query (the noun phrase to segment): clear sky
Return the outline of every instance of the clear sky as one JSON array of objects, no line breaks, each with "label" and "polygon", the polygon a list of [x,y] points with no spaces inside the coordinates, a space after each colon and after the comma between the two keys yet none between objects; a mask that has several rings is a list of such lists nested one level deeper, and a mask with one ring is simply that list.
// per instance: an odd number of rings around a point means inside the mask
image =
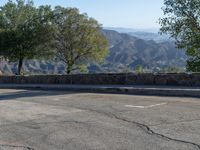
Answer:
[{"label": "clear sky", "polygon": [[[81,12],[86,12],[89,16],[93,17],[99,21],[105,27],[116,27],[135,28],[142,29],[159,28],[158,19],[160,17],[162,17],[162,12],[161,8],[163,5],[163,0],[33,0],[36,5],[48,4],[53,6],[58,5],[69,7],[75,7],[79,8]],[[1,6],[7,2],[7,0],[0,0],[0,4]]]}]

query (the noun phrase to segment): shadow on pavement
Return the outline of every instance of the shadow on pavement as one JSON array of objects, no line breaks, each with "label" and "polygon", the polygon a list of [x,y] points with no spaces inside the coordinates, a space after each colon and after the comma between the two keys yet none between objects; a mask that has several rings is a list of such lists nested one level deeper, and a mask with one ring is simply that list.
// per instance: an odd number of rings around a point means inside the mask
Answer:
[{"label": "shadow on pavement", "polygon": [[72,94],[75,92],[67,92],[55,91],[57,92],[53,91],[44,91],[40,90],[42,91],[30,90],[22,90],[24,91],[10,92],[4,92],[0,93],[0,101],[7,100],[11,100],[19,98],[29,98],[34,97],[49,96],[63,95],[66,94]]}]

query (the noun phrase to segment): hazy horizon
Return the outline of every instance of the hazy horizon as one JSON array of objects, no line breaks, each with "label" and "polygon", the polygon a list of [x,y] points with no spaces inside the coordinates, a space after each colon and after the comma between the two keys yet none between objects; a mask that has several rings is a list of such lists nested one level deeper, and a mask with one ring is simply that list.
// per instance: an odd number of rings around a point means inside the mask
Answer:
[{"label": "hazy horizon", "polygon": [[103,27],[103,29],[111,30],[115,30],[115,31],[123,33],[134,32],[142,32],[155,33],[159,33],[159,27],[157,28],[133,28],[119,27]]}]

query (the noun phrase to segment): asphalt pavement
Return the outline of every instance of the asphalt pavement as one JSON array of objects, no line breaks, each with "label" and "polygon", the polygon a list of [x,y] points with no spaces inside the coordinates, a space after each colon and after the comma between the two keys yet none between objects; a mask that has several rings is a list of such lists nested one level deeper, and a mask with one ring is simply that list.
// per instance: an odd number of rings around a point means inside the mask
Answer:
[{"label": "asphalt pavement", "polygon": [[128,95],[112,94],[88,93],[56,91],[40,90],[32,90],[0,89],[0,150],[200,150],[200,98],[153,96],[144,96]]}]

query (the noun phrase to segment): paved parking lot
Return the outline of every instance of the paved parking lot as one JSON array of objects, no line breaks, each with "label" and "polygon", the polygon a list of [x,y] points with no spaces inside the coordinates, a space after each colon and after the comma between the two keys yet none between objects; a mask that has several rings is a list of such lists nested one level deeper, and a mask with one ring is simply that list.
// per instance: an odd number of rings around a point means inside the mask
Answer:
[{"label": "paved parking lot", "polygon": [[110,94],[76,93],[71,92],[53,91],[10,90],[0,89],[0,150],[85,150],[191,150],[200,149],[200,98],[189,98],[145,96],[124,95]]}]

